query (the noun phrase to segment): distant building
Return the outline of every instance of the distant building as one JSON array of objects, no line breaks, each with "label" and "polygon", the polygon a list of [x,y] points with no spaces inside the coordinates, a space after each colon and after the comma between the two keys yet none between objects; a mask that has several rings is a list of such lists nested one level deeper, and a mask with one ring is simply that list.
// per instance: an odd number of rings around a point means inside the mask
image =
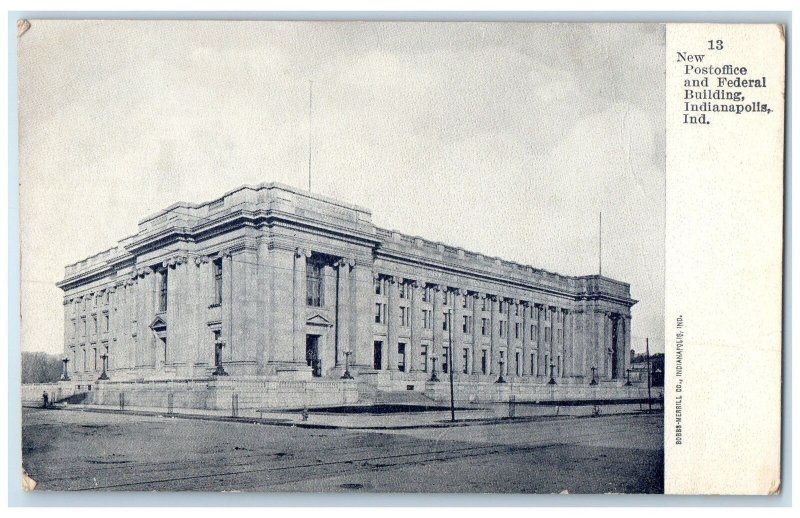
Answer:
[{"label": "distant building", "polygon": [[[664,353],[656,353],[650,355],[649,359],[650,373],[650,382],[653,387],[664,387]],[[632,361],[631,364],[632,380],[647,383],[648,359],[646,354],[637,354],[632,349],[631,354]]]},{"label": "distant building", "polygon": [[628,284],[600,276],[564,276],[374,226],[369,210],[273,183],[239,188],[204,204],[178,203],[141,221],[137,233],[120,241],[118,246],[66,267],[64,280],[57,284],[64,292],[64,355],[67,375],[76,383],[92,383],[104,371],[115,381],[209,379],[224,372],[233,380],[238,377],[285,380],[340,379],[346,372],[360,382],[404,390],[412,381],[423,387],[434,371],[446,373],[451,362],[460,382],[490,382],[502,375],[516,383],[547,384],[551,376],[561,385],[586,385],[592,380],[621,385],[630,366],[631,306],[635,305]]}]

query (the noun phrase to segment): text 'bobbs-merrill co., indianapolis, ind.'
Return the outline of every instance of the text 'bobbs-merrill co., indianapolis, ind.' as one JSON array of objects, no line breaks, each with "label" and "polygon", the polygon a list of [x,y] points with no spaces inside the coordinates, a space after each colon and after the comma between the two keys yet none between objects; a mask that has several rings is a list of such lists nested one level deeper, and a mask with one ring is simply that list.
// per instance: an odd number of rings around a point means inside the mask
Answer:
[{"label": "text 'bobbs-merrill co., indianapolis, ind.'", "polygon": [[675,372],[677,380],[675,387],[675,444],[682,444],[683,438],[683,426],[682,421],[683,401],[682,397],[683,387],[683,362],[684,334],[683,329],[684,323],[682,315],[678,315],[676,323],[677,328],[675,345]]}]

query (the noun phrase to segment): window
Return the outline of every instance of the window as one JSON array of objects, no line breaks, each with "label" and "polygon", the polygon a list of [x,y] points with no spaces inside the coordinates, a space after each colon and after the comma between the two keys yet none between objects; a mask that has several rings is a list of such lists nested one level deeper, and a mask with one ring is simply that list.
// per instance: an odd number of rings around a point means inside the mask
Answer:
[{"label": "window", "polygon": [[423,344],[422,346],[421,344],[421,352],[420,354],[422,359],[421,363],[423,372],[427,372],[428,370],[428,363],[427,359],[428,355],[428,345]]},{"label": "window", "polygon": [[463,371],[461,371],[465,374],[469,373],[468,365],[469,357],[469,349],[464,347],[463,351],[463,355],[462,357],[463,361],[462,363],[463,367]]},{"label": "window", "polygon": [[462,307],[464,308],[468,308],[468,295],[465,294],[461,297],[463,298],[462,303]]},{"label": "window", "polygon": [[443,312],[443,325],[442,329],[445,331],[449,330],[448,329],[448,323],[449,313],[445,312],[444,314]]},{"label": "window", "polygon": [[515,323],[515,339],[519,339],[520,331],[520,325],[519,323]]},{"label": "window", "polygon": [[108,333],[109,329],[109,315],[107,312],[103,314],[103,331]]},{"label": "window", "polygon": [[530,339],[533,341],[537,340],[536,339],[536,327],[533,325],[531,325],[530,328]]},{"label": "window", "polygon": [[431,311],[423,308],[422,312],[422,316],[423,328],[426,329],[430,329],[431,327]]},{"label": "window", "polygon": [[408,319],[409,313],[409,309],[410,308],[401,306],[400,309],[400,315],[399,313],[400,321],[400,326],[405,327],[407,327],[409,322]]},{"label": "window", "polygon": [[93,315],[93,334],[97,334],[98,332],[98,322],[97,315]]},{"label": "window", "polygon": [[223,277],[223,269],[222,258],[217,258],[212,262],[213,280],[213,305],[217,306],[222,304],[223,294],[222,295]]},{"label": "window", "polygon": [[533,375],[537,375],[538,373],[536,372],[535,353],[531,353],[530,358],[530,374]]},{"label": "window", "polygon": [[105,305],[108,305],[110,301],[110,292],[106,291],[105,294],[105,299],[104,301]]},{"label": "window", "polygon": [[482,318],[482,324],[481,322],[482,331],[482,335],[486,337],[489,333],[489,319],[485,318]]},{"label": "window", "polygon": [[430,296],[430,291],[431,287],[425,286],[422,291],[422,301],[425,302],[430,302],[431,297]]},{"label": "window", "polygon": [[515,372],[516,376],[520,376],[521,375],[520,368],[521,370],[520,353],[516,352],[515,357]]},{"label": "window", "polygon": [[407,298],[407,285],[404,283],[399,283],[398,289],[399,293],[399,299],[403,299]]},{"label": "window", "polygon": [[87,334],[87,325],[86,318],[84,315],[81,319],[82,336],[85,337]]},{"label": "window", "polygon": [[486,373],[487,375],[487,352],[484,348],[481,353],[481,373],[485,375]]},{"label": "window", "polygon": [[501,320],[499,323],[499,335],[500,337],[504,337],[504,334],[505,322]]},{"label": "window", "polygon": [[317,259],[313,257],[307,259],[306,268],[307,300],[307,305],[315,307],[320,307],[324,305],[322,274],[323,264]]},{"label": "window", "polygon": [[378,278],[374,280],[374,292],[377,296],[382,294],[382,279]]},{"label": "window", "polygon": [[159,294],[158,311],[163,312],[167,310],[167,302],[168,280],[168,269],[163,269],[159,271],[159,276],[158,280],[159,284]]},{"label": "window", "polygon": [[500,313],[504,313],[505,312],[506,302],[504,301],[500,301],[499,306],[499,311]]},{"label": "window", "polygon": [[443,349],[442,362],[442,372],[446,375],[449,371],[449,347],[444,347]]},{"label": "window", "polygon": [[443,290],[443,305],[447,306],[448,305],[449,293],[446,289],[444,292]]},{"label": "window", "polygon": [[482,309],[483,311],[487,311],[489,307],[489,299],[487,298],[483,298],[482,301]]},{"label": "window", "polygon": [[514,307],[515,316],[519,316],[519,306],[517,303]]},{"label": "window", "polygon": [[462,330],[463,328],[463,333],[469,333],[471,329],[471,317],[469,316],[464,316],[463,319],[463,323]]},{"label": "window", "polygon": [[375,316],[374,314],[375,319],[375,323],[382,323],[382,304],[376,302],[375,307]]},{"label": "window", "polygon": [[551,339],[551,330],[548,326],[546,329],[545,327],[545,341],[546,343],[550,343]]},{"label": "window", "polygon": [[77,329],[77,325],[74,319],[71,323],[72,324],[72,328],[71,337],[74,338],[76,337]]}]

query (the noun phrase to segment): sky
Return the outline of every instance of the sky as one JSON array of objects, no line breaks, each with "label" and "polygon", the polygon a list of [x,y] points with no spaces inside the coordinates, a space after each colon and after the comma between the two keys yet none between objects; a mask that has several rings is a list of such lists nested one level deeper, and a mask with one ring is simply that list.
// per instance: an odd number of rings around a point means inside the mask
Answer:
[{"label": "sky", "polygon": [[58,353],[63,349],[63,296],[55,284],[64,277],[64,266],[115,245],[117,241],[136,232],[138,220],[178,201],[205,202],[241,185],[277,181],[307,190],[310,147],[312,192],[370,208],[375,225],[567,275],[598,274],[599,213],[603,214],[602,274],[629,283],[634,300],[631,347],[641,352],[648,336],[653,351],[664,351],[665,35],[664,25],[602,24],[117,21],[35,21],[18,42],[22,350]]}]

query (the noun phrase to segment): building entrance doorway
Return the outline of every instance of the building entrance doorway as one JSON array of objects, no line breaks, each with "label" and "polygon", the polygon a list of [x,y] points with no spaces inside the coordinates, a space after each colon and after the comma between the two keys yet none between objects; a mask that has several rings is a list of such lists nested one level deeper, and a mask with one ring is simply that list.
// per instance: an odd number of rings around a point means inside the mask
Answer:
[{"label": "building entrance doorway", "polygon": [[374,370],[381,370],[382,366],[382,349],[383,345],[382,341],[374,341],[373,365]]},{"label": "building entrance doorway", "polygon": [[306,340],[306,357],[307,365],[312,368],[312,376],[317,377],[321,377],[322,373],[322,363],[319,348],[319,335],[307,335]]}]

